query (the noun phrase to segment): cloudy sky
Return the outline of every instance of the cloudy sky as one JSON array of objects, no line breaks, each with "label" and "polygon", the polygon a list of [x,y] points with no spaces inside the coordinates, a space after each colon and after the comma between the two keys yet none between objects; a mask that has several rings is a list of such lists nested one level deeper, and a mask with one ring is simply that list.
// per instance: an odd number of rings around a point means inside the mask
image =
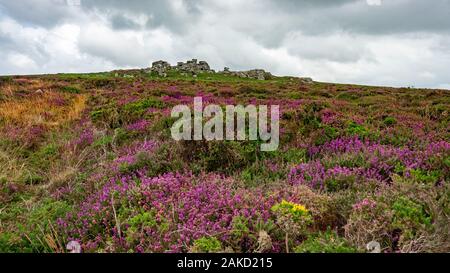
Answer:
[{"label": "cloudy sky", "polygon": [[32,74],[66,72],[82,72],[105,71],[120,68],[148,67],[152,61],[162,59],[175,63],[180,60],[195,58],[208,61],[212,67],[218,70],[226,66],[236,70],[263,68],[277,75],[309,76],[320,81],[379,85],[429,87],[434,88],[450,88],[450,0],[217,0],[126,0],[0,0],[0,74]]}]

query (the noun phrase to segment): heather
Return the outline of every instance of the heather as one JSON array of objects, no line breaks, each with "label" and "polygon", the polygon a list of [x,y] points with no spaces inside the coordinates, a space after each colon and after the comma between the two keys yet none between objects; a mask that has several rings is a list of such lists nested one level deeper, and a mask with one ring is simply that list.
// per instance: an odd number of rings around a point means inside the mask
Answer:
[{"label": "heather", "polygon": [[[195,78],[175,74],[161,78],[138,71],[92,74],[66,74],[0,79],[0,252],[66,252],[69,241],[79,242],[83,252],[249,252],[368,252],[367,243],[378,242],[382,252],[450,252],[450,193],[449,90],[376,87],[322,83],[305,83],[291,77],[277,77],[263,81],[204,73]],[[202,96],[204,103],[223,104],[281,105],[280,149],[275,152],[260,152],[260,141],[173,141],[169,133],[174,120],[170,116],[171,107],[180,104],[192,105],[194,96]]]}]

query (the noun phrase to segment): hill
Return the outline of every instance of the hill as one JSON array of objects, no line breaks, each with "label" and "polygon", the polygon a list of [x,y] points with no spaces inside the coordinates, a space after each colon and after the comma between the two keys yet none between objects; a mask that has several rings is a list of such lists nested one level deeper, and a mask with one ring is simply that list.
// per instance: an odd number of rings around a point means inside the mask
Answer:
[{"label": "hill", "polygon": [[[202,71],[191,74],[176,70],[161,73],[144,69],[90,74],[71,74],[0,77],[0,252],[67,252],[66,245],[72,241],[79,242],[83,252],[364,252],[369,242],[376,241],[384,252],[450,252],[450,157],[449,126],[450,92],[446,90],[378,87],[314,82],[300,78],[271,76],[260,80],[233,73],[213,73]],[[208,102],[221,105],[232,104],[281,105],[280,146],[276,152],[262,152],[258,141],[173,141],[169,130],[175,121],[170,115],[173,106],[181,104],[191,105],[196,96]]]}]

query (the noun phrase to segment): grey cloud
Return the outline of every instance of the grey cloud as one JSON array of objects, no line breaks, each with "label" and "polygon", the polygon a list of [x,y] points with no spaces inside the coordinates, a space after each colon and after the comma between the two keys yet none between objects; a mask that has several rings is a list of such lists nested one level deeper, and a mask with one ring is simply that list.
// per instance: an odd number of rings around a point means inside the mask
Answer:
[{"label": "grey cloud", "polygon": [[[264,68],[280,74],[306,74],[319,80],[346,81],[358,83],[405,85],[441,86],[447,83],[445,72],[450,70],[450,0],[383,0],[382,6],[369,6],[365,0],[247,0],[243,1],[199,0],[81,0],[81,7],[70,7],[65,0],[0,0],[0,51],[11,67],[4,64],[0,65],[0,74],[10,73],[16,69],[27,69],[19,65],[14,67],[14,56],[22,56],[22,65],[27,58],[31,59],[42,72],[55,71],[102,69],[148,66],[154,59],[166,59],[171,62],[197,57],[208,61],[217,69],[227,66],[237,69]],[[15,31],[7,31],[13,24]]]},{"label": "grey cloud", "polygon": [[350,3],[360,1],[358,0],[279,0],[275,2],[270,0],[267,0],[267,2],[273,5],[275,5],[284,9],[287,11],[296,12],[300,9],[313,9],[327,7],[339,6]]},{"label": "grey cloud", "polygon": [[38,42],[32,44],[24,37],[20,35],[14,35],[10,33],[5,33],[0,30],[0,52],[2,52],[2,55],[5,56],[10,53],[17,53],[25,55],[31,58],[37,63],[45,63],[50,58],[50,54],[44,48],[42,43]]},{"label": "grey cloud", "polygon": [[[82,8],[88,12],[94,10],[109,14],[116,14],[125,12],[137,15],[144,15],[149,17],[145,26],[149,28],[165,27],[173,31],[181,31],[188,22],[195,22],[195,17],[200,14],[199,6],[203,1],[187,0],[182,0],[180,10],[176,10],[173,4],[169,1],[155,1],[133,0],[124,1],[120,0],[84,0],[82,3]],[[113,26],[122,27],[124,24],[117,24],[117,18],[113,15]],[[181,11],[185,14],[180,14]]]},{"label": "grey cloud", "polygon": [[[265,34],[257,31],[249,34],[267,47],[281,46],[280,42],[290,32],[300,31],[304,34],[322,36],[342,31],[350,33],[376,36],[385,35],[423,32],[428,33],[450,33],[450,0],[442,0],[425,1],[421,0],[384,0],[380,6],[369,6],[365,0],[318,0],[314,1],[302,0],[283,0],[279,1],[265,0],[266,5],[272,11],[270,16],[263,19],[274,22],[269,26],[264,28]],[[277,17],[282,17],[282,20],[277,20]]]},{"label": "grey cloud", "polygon": [[115,14],[117,15],[113,15],[110,19],[113,29],[122,30],[136,30],[141,28],[141,26],[136,22],[132,20],[131,19],[119,14]]},{"label": "grey cloud", "polygon": [[402,33],[426,31],[429,32],[446,32],[450,31],[450,0],[444,0],[423,1],[419,0],[392,0],[388,1],[384,0],[380,6],[370,6],[363,0],[359,1],[352,1],[346,4],[327,8],[322,11],[320,20],[313,20],[313,16],[306,16],[307,20],[302,20],[301,23],[307,30],[314,31],[319,34],[326,30],[332,30],[339,29],[352,32],[376,35],[379,34]]},{"label": "grey cloud", "polygon": [[325,37],[313,36],[308,36],[297,34],[289,35],[282,43],[285,48],[294,56],[298,56],[304,59],[329,61],[341,63],[356,62],[362,59],[372,60],[373,58],[365,43],[366,39],[348,35],[341,33],[336,35],[330,35]]},{"label": "grey cloud", "polygon": [[391,1],[384,1],[381,6],[369,6],[362,3],[332,14],[328,12],[327,17],[333,22],[339,24],[342,29],[361,33],[372,34],[410,33],[413,32],[430,32],[434,33],[445,32],[450,32],[450,0],[444,0],[422,1],[414,0],[393,0]]},{"label": "grey cloud", "polygon": [[67,1],[63,0],[0,0],[0,10],[1,10],[10,17],[23,24],[32,26],[34,25],[46,27],[52,27],[57,25],[65,20],[74,16],[71,7],[67,5]]}]

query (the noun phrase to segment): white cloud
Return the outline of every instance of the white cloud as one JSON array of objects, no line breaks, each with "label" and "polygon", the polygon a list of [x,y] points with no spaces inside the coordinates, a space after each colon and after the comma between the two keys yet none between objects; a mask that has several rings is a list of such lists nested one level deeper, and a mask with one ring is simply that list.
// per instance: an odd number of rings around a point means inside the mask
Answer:
[{"label": "white cloud", "polygon": [[367,4],[371,6],[381,6],[382,2],[382,0],[366,0]]},{"label": "white cloud", "polygon": [[26,55],[18,53],[13,53],[9,55],[8,55],[6,60],[7,62],[8,63],[13,66],[17,69],[27,69],[31,68],[32,69],[36,69],[37,67],[36,63],[29,57]]},{"label": "white cloud", "polygon": [[[445,72],[450,70],[450,30],[442,17],[450,3],[443,0],[436,0],[434,8],[429,8],[433,15],[427,19],[415,17],[396,25],[394,17],[404,18],[423,8],[423,3],[417,0],[395,0],[383,2],[380,7],[372,8],[366,4],[377,5],[382,1],[350,0],[330,1],[326,0],[308,1],[272,0],[256,1],[203,1],[177,0],[161,3],[152,3],[135,0],[125,3],[121,1],[82,1],[80,6],[54,5],[54,0],[42,0],[41,5],[33,11],[34,0],[24,0],[20,5],[0,0],[0,49],[6,61],[0,64],[0,74],[13,74],[104,71],[118,68],[147,67],[154,60],[163,59],[173,62],[195,58],[207,60],[216,70],[228,66],[234,69],[264,68],[278,75],[310,76],[321,81],[326,81],[381,85],[439,87],[446,86],[448,77]],[[386,14],[382,21],[376,16]]]}]

